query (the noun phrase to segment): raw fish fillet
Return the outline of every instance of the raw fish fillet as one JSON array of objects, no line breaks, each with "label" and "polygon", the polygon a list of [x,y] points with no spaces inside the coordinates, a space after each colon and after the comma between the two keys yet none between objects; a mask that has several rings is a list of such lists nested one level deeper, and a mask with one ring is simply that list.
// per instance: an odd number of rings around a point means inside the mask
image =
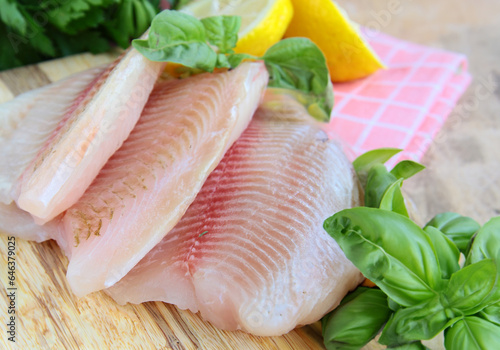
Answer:
[{"label": "raw fish fillet", "polygon": [[104,67],[98,67],[71,76],[65,79],[38,89],[21,94],[14,99],[0,105],[0,202],[8,204],[13,201],[12,192],[15,182],[33,160],[59,124],[67,111],[75,100],[90,83],[103,72]]},{"label": "raw fish fillet", "polygon": [[37,225],[34,221],[33,217],[28,213],[19,209],[15,203],[12,203],[8,205],[0,203],[0,233],[38,242],[42,242],[56,236],[59,228],[57,218],[43,225]]},{"label": "raw fish fillet", "polygon": [[68,248],[62,247],[70,260],[67,273],[68,280],[75,294],[81,296],[111,286],[119,280],[157,244],[176,224],[192,202],[210,173],[217,165],[227,150],[246,128],[260,101],[268,80],[268,74],[262,62],[243,64],[231,71],[217,74],[204,74],[186,79],[158,83],[151,95],[140,120],[127,140],[108,162],[80,200],[67,211],[63,219],[63,236],[58,238],[58,242],[65,241]]},{"label": "raw fish fillet", "polygon": [[284,334],[297,326],[314,322],[339,303],[346,293],[362,281],[361,274],[344,255],[335,241],[323,229],[323,221],[337,211],[359,204],[359,193],[353,169],[337,144],[329,140],[318,124],[310,119],[303,107],[281,97],[271,97],[258,110],[251,123],[206,181],[200,193],[176,227],[120,281],[106,291],[119,303],[138,303],[155,300],[174,304],[181,308],[201,313],[202,317],[221,329],[232,330],[240,329],[258,335],[271,336]]},{"label": "raw fish fillet", "polygon": [[[59,124],[18,179],[12,195],[20,208],[32,214],[38,223],[47,222],[68,208],[78,200],[109,158],[121,145],[128,136],[139,118],[142,110],[155,83],[164,66],[163,63],[149,61],[134,49],[129,49],[83,90],[65,111]],[[57,96],[52,96],[45,101],[50,104],[53,97],[57,101]],[[44,114],[39,114],[38,118],[44,119]]]}]

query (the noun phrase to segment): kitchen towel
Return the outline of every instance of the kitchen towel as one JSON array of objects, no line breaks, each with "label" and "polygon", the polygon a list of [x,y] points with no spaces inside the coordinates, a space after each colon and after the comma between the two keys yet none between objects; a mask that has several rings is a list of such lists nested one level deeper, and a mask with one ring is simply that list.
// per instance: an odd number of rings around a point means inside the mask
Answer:
[{"label": "kitchen towel", "polygon": [[380,33],[375,35],[365,35],[367,40],[388,68],[377,72],[369,77],[351,82],[334,84],[335,104],[331,121],[327,128],[329,133],[337,135],[348,145],[356,156],[374,148],[387,147],[400,148],[404,150],[393,162],[402,159],[420,160],[436,134],[440,129],[471,81],[471,77],[467,70],[467,58],[463,55],[415,44]]}]

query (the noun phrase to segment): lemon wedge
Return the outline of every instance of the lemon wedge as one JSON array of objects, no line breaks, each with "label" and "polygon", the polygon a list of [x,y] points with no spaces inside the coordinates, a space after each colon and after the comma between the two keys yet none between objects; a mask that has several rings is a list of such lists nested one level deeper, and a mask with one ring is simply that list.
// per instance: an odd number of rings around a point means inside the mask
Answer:
[{"label": "lemon wedge", "polygon": [[266,50],[280,40],[283,36],[291,20],[293,13],[293,7],[290,0],[198,0],[190,3],[180,10],[199,19],[207,17],[221,15],[232,15],[241,16],[241,27],[239,33],[239,39],[234,50],[238,53],[246,53],[258,56],[262,56]]},{"label": "lemon wedge", "polygon": [[332,81],[341,82],[362,78],[371,74],[385,66],[367,42],[363,38],[356,24],[350,21],[346,13],[331,0],[292,0],[294,15],[284,37],[307,37],[317,44],[324,54],[326,58]]}]

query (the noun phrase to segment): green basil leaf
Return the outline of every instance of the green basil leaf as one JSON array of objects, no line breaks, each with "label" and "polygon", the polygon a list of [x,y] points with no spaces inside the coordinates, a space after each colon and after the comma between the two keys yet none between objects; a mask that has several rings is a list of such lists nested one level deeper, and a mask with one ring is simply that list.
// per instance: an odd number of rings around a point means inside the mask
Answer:
[{"label": "green basil leaf", "polygon": [[409,217],[409,215],[406,207],[404,198],[401,189],[403,179],[401,178],[388,187],[383,196],[380,203],[380,209],[396,212],[397,213]]},{"label": "green basil leaf", "polygon": [[217,60],[217,55],[213,49],[206,43],[206,34],[204,26],[198,19],[183,13],[176,11],[165,10],[157,15],[152,22],[147,40],[137,39],[131,43],[139,52],[149,59],[154,61],[171,62],[178,63],[188,67],[200,69],[211,72],[215,67]]},{"label": "green basil leaf", "polygon": [[380,207],[381,209],[393,211],[405,216],[409,217],[404,198],[401,189],[403,180],[408,178],[424,169],[424,166],[412,161],[401,161],[389,172],[382,163],[374,164],[368,172],[365,191],[365,206],[372,207]]},{"label": "green basil leaf", "polygon": [[477,233],[474,238],[465,265],[474,263],[484,259],[494,259],[497,263],[500,263],[500,217],[496,217],[487,222]]},{"label": "green basil leaf", "polygon": [[364,189],[366,185],[366,181],[368,173],[373,166],[379,164],[383,164],[391,158],[402,151],[401,149],[389,148],[382,148],[369,151],[364,153],[356,158],[353,162],[353,166]]},{"label": "green basil leaf", "polygon": [[459,261],[460,253],[457,247],[449,238],[436,228],[431,226],[424,227],[424,230],[429,236],[434,246],[438,259],[441,272],[442,279],[450,279],[453,273],[454,273],[460,269]]},{"label": "green basil leaf", "polygon": [[231,68],[231,64],[230,64],[226,55],[224,54],[217,54],[217,56],[216,67],[221,68]]},{"label": "green basil leaf", "polygon": [[400,305],[390,298],[388,298],[388,304],[389,308],[393,311],[396,311],[400,309],[401,307],[401,305]]},{"label": "green basil leaf", "polygon": [[491,303],[491,294],[498,290],[497,277],[498,273],[496,263],[491,259],[486,259],[467,266],[453,274],[444,293],[445,298],[448,307],[452,309],[456,314],[471,315],[476,313]]},{"label": "green basil leaf", "polygon": [[383,164],[376,164],[369,170],[366,182],[365,191],[365,206],[375,208],[379,208],[383,197],[385,193],[391,185],[392,185],[399,180],[392,174],[391,174]]},{"label": "green basil leaf", "polygon": [[500,302],[497,302],[497,303],[490,305],[479,312],[478,316],[495,324],[499,326],[500,326]]},{"label": "green basil leaf", "polygon": [[494,324],[475,316],[470,316],[462,319],[457,322],[445,331],[445,346],[447,350],[489,350],[496,349],[500,343],[500,327]]},{"label": "green basil leaf", "polygon": [[[233,49],[237,42],[241,18],[234,16],[220,16],[210,17],[199,20],[183,12],[164,10],[153,19],[147,40],[138,39],[133,41],[132,45],[147,58],[154,61],[163,61],[178,63],[190,68],[212,72],[217,67],[233,68],[246,59],[263,59],[270,76],[268,87],[291,90],[290,95],[295,97],[303,103],[310,115],[321,121],[328,121],[333,107],[333,88],[329,75],[325,57],[319,48],[310,40],[306,38],[289,38],[280,41],[268,49],[262,58],[246,54],[234,54]],[[138,6],[141,10],[145,8]]]},{"label": "green basil leaf", "polygon": [[495,279],[495,286],[492,291],[492,292],[488,298],[488,303],[495,304],[500,300],[500,217],[496,217],[488,221],[476,234],[473,238],[469,253],[468,254],[465,265],[470,265],[481,261],[485,259],[493,259],[496,265],[496,273],[494,276],[490,276],[491,279]]},{"label": "green basil leaf", "polygon": [[239,54],[232,54],[227,56],[228,60],[229,64],[230,62],[231,67],[237,67],[243,60],[248,59],[256,60],[260,58],[257,57],[249,54],[241,53],[237,53]]},{"label": "green basil leaf", "polygon": [[313,102],[305,107],[314,113],[313,117],[315,117],[323,121],[328,121],[333,107],[333,89],[331,83],[325,58],[320,49],[310,40],[306,38],[289,38],[280,41],[267,50],[262,58],[264,61],[270,75],[269,86],[272,87],[283,88],[300,91],[309,95]]},{"label": "green basil leaf", "polygon": [[452,240],[461,252],[465,254],[471,238],[480,228],[480,225],[474,220],[468,217],[462,216],[459,214],[451,212],[446,212],[437,215],[425,225],[427,226],[431,226],[438,229]]},{"label": "green basil leaf", "polygon": [[339,306],[330,313],[323,317],[322,322],[322,330],[325,347],[329,350],[339,349],[350,350],[355,350],[360,348],[365,345],[374,338],[389,318],[392,313],[387,304],[387,297],[381,290],[373,288],[359,287],[353,292],[347,295],[342,301]]},{"label": "green basil leaf", "polygon": [[413,161],[407,160],[405,160],[400,162],[391,170],[391,174],[393,174],[396,178],[401,179],[407,179],[411,177],[421,171],[425,169],[425,168],[426,167],[419,163]]},{"label": "green basil leaf", "polygon": [[441,288],[443,284],[437,258],[430,239],[422,229],[408,218],[393,212],[364,207],[342,210],[329,218],[324,223],[324,228],[337,242],[349,260],[368,278],[372,281],[392,299],[402,306],[410,306],[434,297]]},{"label": "green basil leaf", "polygon": [[241,17],[237,16],[214,16],[200,19],[206,31],[206,36],[209,43],[219,48],[219,53],[232,53],[238,39],[238,34],[241,24]]},{"label": "green basil leaf", "polygon": [[438,296],[417,305],[407,308],[403,308],[395,312],[384,328],[382,333],[379,339],[379,343],[391,346],[396,346],[401,345],[415,341],[432,339],[445,328],[449,318]]}]

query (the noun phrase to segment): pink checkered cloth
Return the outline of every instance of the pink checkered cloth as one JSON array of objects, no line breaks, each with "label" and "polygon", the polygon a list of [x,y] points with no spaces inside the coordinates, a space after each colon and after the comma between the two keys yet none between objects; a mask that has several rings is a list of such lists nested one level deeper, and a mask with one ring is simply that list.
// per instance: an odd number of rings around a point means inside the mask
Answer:
[{"label": "pink checkered cloth", "polygon": [[467,60],[464,55],[448,52],[411,43],[378,33],[374,38],[366,37],[369,42],[388,68],[363,79],[347,83],[334,84],[335,102],[331,123],[326,127],[330,135],[337,135],[351,147],[355,156],[376,148],[385,147],[403,148],[400,158],[393,160],[408,159],[419,161],[428,148],[433,138],[442,126],[460,97],[470,83],[471,78],[467,70]]}]

